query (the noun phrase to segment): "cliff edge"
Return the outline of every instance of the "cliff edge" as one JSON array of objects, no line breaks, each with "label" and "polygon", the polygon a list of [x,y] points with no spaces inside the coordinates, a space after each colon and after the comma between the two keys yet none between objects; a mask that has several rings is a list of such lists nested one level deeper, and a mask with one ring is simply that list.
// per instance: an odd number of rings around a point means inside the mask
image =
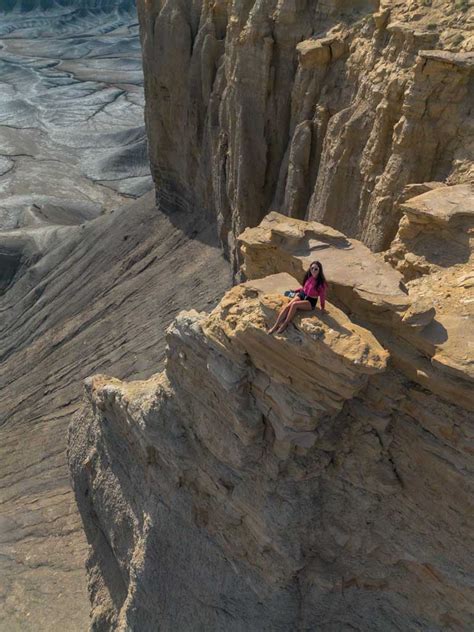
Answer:
[{"label": "cliff edge", "polygon": [[[472,191],[459,187],[433,187],[406,203],[402,226],[385,258],[333,228],[272,213],[257,227],[248,229],[239,237],[245,282],[232,288],[209,314],[192,310],[180,314],[168,329],[166,370],[145,381],[127,383],[100,375],[87,380],[85,403],[70,425],[69,460],[74,490],[90,546],[88,565],[93,630],[363,630],[467,630],[473,623],[472,594],[467,578],[473,569],[467,551],[472,549],[472,533],[466,515],[472,493],[472,423],[474,370],[471,345],[473,320],[472,237],[473,220]],[[330,284],[329,309],[300,315],[282,336],[266,333],[285,299],[283,291],[296,285],[309,260],[324,260]],[[435,232],[438,239],[449,234],[468,247],[454,256],[445,242],[451,260],[427,261],[423,241]],[[450,231],[407,230],[407,224],[420,220],[427,228],[446,221]]]}]

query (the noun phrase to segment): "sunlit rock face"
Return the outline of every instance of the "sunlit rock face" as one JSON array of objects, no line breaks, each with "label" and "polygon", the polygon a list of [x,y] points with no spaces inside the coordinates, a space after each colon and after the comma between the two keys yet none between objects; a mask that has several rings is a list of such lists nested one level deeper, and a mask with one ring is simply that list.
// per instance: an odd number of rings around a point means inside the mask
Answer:
[{"label": "sunlit rock face", "polygon": [[393,0],[323,1],[272,0],[168,2],[161,0],[137,0],[143,46],[147,122],[152,170],[160,205],[167,209],[198,208],[217,219],[223,246],[235,254],[235,239],[247,226],[256,226],[268,212],[273,210],[295,218],[320,221],[380,252],[388,248],[399,226],[399,204],[405,185],[436,180],[451,184],[468,183],[472,177],[472,132],[469,124],[473,94],[473,43],[468,21],[468,3],[445,0],[397,2]]},{"label": "sunlit rock face", "polygon": [[16,2],[1,0],[0,8],[0,230],[80,223],[149,190],[150,182],[144,126],[141,57],[134,4],[130,2]]},{"label": "sunlit rock face", "polygon": [[[182,311],[168,329],[166,369],[147,380],[126,382],[98,374],[86,382],[84,408],[71,420],[68,455],[73,486],[90,545],[88,562],[93,632],[207,631],[212,632],[375,632],[468,630],[472,628],[471,588],[465,581],[472,573],[470,513],[474,395],[473,328],[473,196],[465,185],[437,188],[405,201],[404,221],[386,259],[397,263],[398,271],[360,242],[318,222],[306,222],[274,212],[238,237],[247,280],[229,290],[211,312]],[[323,260],[330,289],[325,311],[300,312],[283,333],[268,333],[286,299],[284,291],[298,286],[310,260]],[[427,259],[426,243],[443,223],[437,234],[447,258]],[[466,246],[452,252],[452,242]]]}]

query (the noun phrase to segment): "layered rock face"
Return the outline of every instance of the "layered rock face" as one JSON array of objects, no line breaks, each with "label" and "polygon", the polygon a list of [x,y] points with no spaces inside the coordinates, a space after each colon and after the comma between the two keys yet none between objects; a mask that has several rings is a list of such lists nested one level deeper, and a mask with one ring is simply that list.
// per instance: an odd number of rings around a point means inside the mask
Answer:
[{"label": "layered rock face", "polygon": [[247,226],[256,226],[269,210],[276,210],[296,218],[319,220],[363,241],[375,251],[387,248],[396,232],[400,215],[398,206],[405,184],[436,180],[455,184],[469,181],[472,156],[472,127],[468,120],[473,97],[473,40],[468,27],[468,3],[443,0],[401,2],[365,0],[355,2],[290,0],[204,0],[188,1],[138,0],[144,61],[147,123],[152,168],[160,206],[166,210],[191,208],[217,218],[223,245],[234,253],[235,239]]},{"label": "layered rock face", "polygon": [[[69,459],[75,493],[90,545],[88,564],[93,630],[378,630],[467,630],[474,622],[470,584],[472,537],[467,511],[472,494],[473,364],[467,345],[473,338],[472,260],[456,259],[423,275],[421,263],[405,277],[362,244],[329,227],[272,213],[256,228],[246,230],[239,239],[246,281],[228,291],[212,312],[183,311],[168,329],[166,370],[145,381],[127,383],[100,375],[87,380],[85,406],[70,424]],[[266,331],[285,301],[284,290],[299,286],[301,273],[314,258],[324,262],[331,287],[327,312],[300,313],[284,334],[271,336]],[[409,261],[407,226],[416,208],[433,210],[444,206],[443,217],[450,215],[444,187],[407,201],[405,221],[387,258]],[[459,241],[473,229],[471,204],[457,230]],[[461,199],[465,190],[452,187],[450,199]]]}]

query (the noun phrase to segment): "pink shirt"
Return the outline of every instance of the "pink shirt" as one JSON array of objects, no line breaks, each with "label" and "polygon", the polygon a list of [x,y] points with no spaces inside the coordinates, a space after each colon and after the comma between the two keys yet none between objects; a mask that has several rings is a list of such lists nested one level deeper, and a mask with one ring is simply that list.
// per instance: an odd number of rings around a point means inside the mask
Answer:
[{"label": "pink shirt", "polygon": [[324,309],[325,303],[327,284],[325,283],[321,284],[318,288],[316,285],[316,279],[311,275],[306,281],[303,287],[298,288],[297,292],[302,291],[309,296],[313,298],[320,297],[321,308]]}]

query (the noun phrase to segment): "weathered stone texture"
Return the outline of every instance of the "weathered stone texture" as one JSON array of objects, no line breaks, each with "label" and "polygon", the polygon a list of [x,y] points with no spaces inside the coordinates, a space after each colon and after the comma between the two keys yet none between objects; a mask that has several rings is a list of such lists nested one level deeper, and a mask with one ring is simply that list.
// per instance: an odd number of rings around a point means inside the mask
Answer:
[{"label": "weathered stone texture", "polygon": [[[451,263],[403,284],[401,273],[360,243],[327,226],[271,213],[257,228],[247,229],[240,238],[246,281],[229,290],[209,314],[193,310],[180,313],[167,331],[166,370],[147,381],[126,383],[100,375],[87,380],[84,406],[70,426],[69,459],[74,489],[92,551],[88,560],[93,631],[205,630],[256,631],[319,630],[463,630],[473,626],[472,590],[467,578],[472,574],[472,530],[470,526],[474,371],[470,329],[474,320],[472,261]],[[325,261],[331,296],[325,312],[300,313],[283,335],[266,333],[286,298],[283,291],[298,286],[302,271],[313,258]],[[405,202],[405,209],[438,208],[447,200],[462,199],[463,187],[442,187]],[[427,203],[432,195],[442,195],[435,205]],[[447,205],[439,215],[454,218]],[[458,236],[467,228],[463,222],[457,226]]]},{"label": "weathered stone texture", "polygon": [[[470,341],[474,339],[474,302],[469,282],[473,266],[473,198],[470,186],[459,185],[436,189],[407,201],[403,206],[408,216],[422,217],[424,231],[415,223],[417,239],[408,241],[406,226],[402,219],[400,231],[385,257],[405,270],[408,262],[420,262],[423,253],[438,260],[438,266],[417,266],[418,275],[407,274],[411,281],[404,284],[401,275],[389,266],[384,265],[382,257],[355,240],[349,240],[341,233],[315,222],[306,222],[271,213],[255,228],[246,230],[239,238],[244,256],[243,275],[251,278],[260,277],[283,270],[301,277],[313,259],[324,260],[334,301],[346,311],[376,328],[377,335],[391,351],[393,361],[415,381],[452,401],[473,410],[472,380],[474,376],[474,353]],[[424,229],[432,223],[449,224],[449,231]],[[420,271],[433,273],[420,275]]]},{"label": "weathered stone texture", "polygon": [[146,115],[152,167],[160,206],[171,211],[187,207],[217,218],[223,245],[235,253],[235,238],[246,226],[255,226],[270,209],[302,219],[316,219],[339,229],[376,250],[387,248],[396,231],[400,217],[397,202],[406,184],[434,180],[458,183],[469,181],[473,142],[470,109],[473,101],[472,44],[464,6],[443,0],[419,3],[371,2],[318,2],[286,0],[200,0],[188,1],[139,0],[146,92]]},{"label": "weathered stone texture", "polygon": [[436,187],[410,199],[401,205],[403,215],[396,237],[384,258],[401,271],[407,280],[454,265],[469,262],[474,245],[473,229],[474,223],[474,187],[470,185],[459,185],[451,187]]}]

